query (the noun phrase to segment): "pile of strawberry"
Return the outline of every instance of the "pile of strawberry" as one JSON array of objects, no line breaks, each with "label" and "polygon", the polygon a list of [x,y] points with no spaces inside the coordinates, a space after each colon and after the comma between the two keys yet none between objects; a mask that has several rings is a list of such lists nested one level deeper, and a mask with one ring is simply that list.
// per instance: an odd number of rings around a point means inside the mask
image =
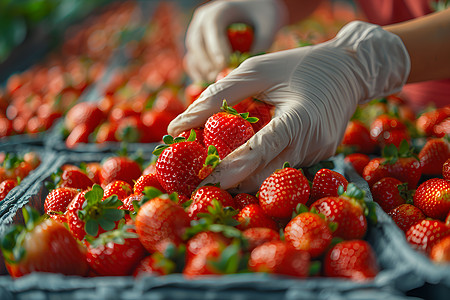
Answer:
[{"label": "pile of strawberry", "polygon": [[30,151],[24,154],[20,154],[9,152],[0,152],[0,201],[4,200],[10,191],[18,185],[28,174],[39,166],[41,162],[39,155],[35,152]]}]

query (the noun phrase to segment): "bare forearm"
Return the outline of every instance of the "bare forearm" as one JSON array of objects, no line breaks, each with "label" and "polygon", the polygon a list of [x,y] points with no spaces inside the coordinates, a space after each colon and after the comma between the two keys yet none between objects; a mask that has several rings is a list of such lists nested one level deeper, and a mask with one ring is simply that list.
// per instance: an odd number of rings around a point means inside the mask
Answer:
[{"label": "bare forearm", "polygon": [[384,29],[398,35],[402,40],[408,51],[411,61],[411,71],[407,82],[410,83],[431,80],[450,78],[450,8],[449,9],[409,21],[384,27]]}]

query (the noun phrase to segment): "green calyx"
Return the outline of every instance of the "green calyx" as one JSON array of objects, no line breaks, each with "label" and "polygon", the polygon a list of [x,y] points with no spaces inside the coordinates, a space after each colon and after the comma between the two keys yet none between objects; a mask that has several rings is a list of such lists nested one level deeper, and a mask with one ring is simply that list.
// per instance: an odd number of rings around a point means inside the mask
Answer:
[{"label": "green calyx", "polygon": [[164,135],[163,140],[164,144],[161,144],[155,147],[154,151],[152,152],[155,156],[159,156],[163,151],[171,145],[174,144],[182,142],[190,142],[195,141],[196,137],[195,129],[191,129],[189,137],[187,139],[183,137],[174,137],[170,135]]},{"label": "green calyx", "polygon": [[8,170],[14,169],[19,166],[20,163],[25,161],[24,160],[23,157],[18,154],[14,153],[7,152],[5,155],[5,157],[2,164],[3,168],[4,168]]},{"label": "green calyx", "polygon": [[382,164],[393,164],[397,162],[399,158],[404,158],[413,157],[419,160],[417,156],[414,152],[414,148],[410,146],[409,142],[406,139],[402,140],[398,148],[393,144],[390,144],[384,147],[382,151],[382,157],[386,159],[385,160]]},{"label": "green calyx", "polygon": [[142,206],[143,205],[147,202],[153,200],[151,199],[160,198],[169,199],[175,203],[179,203],[179,198],[177,193],[175,192],[169,195],[164,193],[158,189],[154,187],[150,186],[146,186],[148,187],[145,187],[143,193],[144,195],[140,201],[135,201],[133,202],[134,212],[132,216],[136,214]]},{"label": "green calyx", "polygon": [[231,244],[225,247],[222,251],[219,258],[216,260],[210,260],[206,263],[213,268],[221,274],[232,274],[248,272],[248,268],[247,268],[249,256],[248,254],[243,254],[241,250],[242,249],[241,240],[237,239],[234,239]]},{"label": "green calyx", "polygon": [[239,116],[251,123],[255,123],[260,120],[259,119],[255,117],[249,117],[249,113],[239,113],[232,107],[228,106],[227,102],[224,98],[223,103],[221,109],[225,112],[234,115]]},{"label": "green calyx", "polygon": [[119,222],[118,228],[114,230],[108,231],[99,235],[98,238],[93,239],[91,236],[87,236],[86,239],[90,244],[91,246],[96,247],[103,245],[105,245],[109,242],[113,242],[114,244],[118,244],[123,245],[126,239],[138,238],[138,234],[130,230],[135,226],[125,225],[124,219]]},{"label": "green calyx", "polygon": [[83,204],[82,209],[78,211],[78,217],[85,222],[85,230],[88,235],[95,236],[97,235],[100,227],[107,231],[113,230],[116,226],[116,222],[122,219],[126,212],[117,208],[123,204],[116,195],[109,197],[104,200],[102,200],[104,193],[103,189],[98,184],[94,184],[90,191],[86,192],[85,197],[86,200]]},{"label": "green calyx", "polygon": [[365,197],[366,195],[365,191],[361,189],[353,183],[349,183],[345,192],[343,186],[338,186],[338,193],[339,197],[344,197],[353,201],[362,207],[364,214],[367,219],[371,224],[377,224],[376,206],[374,202],[365,201]]}]

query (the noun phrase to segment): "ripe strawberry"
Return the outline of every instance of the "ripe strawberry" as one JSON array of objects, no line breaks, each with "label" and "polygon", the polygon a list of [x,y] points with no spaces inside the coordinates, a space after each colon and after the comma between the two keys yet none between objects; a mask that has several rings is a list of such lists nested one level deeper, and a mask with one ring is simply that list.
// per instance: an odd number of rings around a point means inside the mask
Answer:
[{"label": "ripe strawberry", "polygon": [[445,135],[450,135],[450,117],[447,117],[441,122],[434,126],[433,130],[434,134],[434,136],[439,137],[441,138],[447,136]]},{"label": "ripe strawberry", "polygon": [[143,112],[141,116],[142,122],[146,129],[146,134],[145,141],[150,143],[151,142],[160,142],[165,135],[167,135],[167,128],[169,124],[174,118],[176,116],[163,111],[149,110],[144,112]]},{"label": "ripe strawberry", "polygon": [[123,203],[115,196],[113,196],[103,200],[103,190],[98,184],[93,184],[92,189],[79,192],[69,204],[66,211],[67,222],[70,230],[77,239],[82,240],[87,234],[96,237],[100,233],[114,229],[118,223],[124,216],[124,211],[117,209]]},{"label": "ripe strawberry", "polygon": [[120,209],[129,210],[127,211],[134,212],[134,207],[133,202],[135,202],[140,203],[142,200],[144,196],[144,194],[131,194],[123,200],[123,205],[118,207]]},{"label": "ripe strawberry", "polygon": [[388,213],[396,224],[402,231],[406,233],[411,226],[426,218],[425,214],[418,208],[411,204],[406,203],[399,206],[395,208],[388,212]]},{"label": "ripe strawberry", "polygon": [[2,237],[1,248],[5,261],[6,266],[10,275],[15,278],[34,272],[47,272],[83,276],[87,274],[88,270],[88,266],[85,257],[85,250],[74,238],[64,225],[52,219],[43,219],[39,217],[39,213],[30,207],[26,206],[23,210],[24,220],[26,225],[15,225]]},{"label": "ripe strawberry", "polygon": [[420,133],[426,136],[433,136],[440,137],[444,136],[440,134],[436,135],[435,127],[447,118],[450,117],[450,106],[446,106],[446,107],[434,109],[430,111],[424,113],[420,115],[417,119],[416,123],[416,127]]},{"label": "ripe strawberry", "polygon": [[226,191],[216,186],[207,185],[199,188],[193,192],[191,197],[192,203],[189,207],[188,210],[189,217],[192,219],[197,219],[197,213],[208,213],[208,207],[213,205],[212,203],[214,199],[220,202],[221,206],[225,207],[229,206],[234,207],[235,205],[233,197]]},{"label": "ripe strawberry", "polygon": [[429,139],[421,150],[418,155],[422,168],[422,173],[426,175],[440,175],[442,171],[442,167],[446,160],[450,158],[450,147],[448,143],[443,139],[433,138]]},{"label": "ripe strawberry", "polygon": [[108,142],[117,142],[117,137],[116,139],[115,133],[118,127],[117,123],[106,122],[102,124],[101,124],[96,132],[95,141],[98,144],[100,144]]},{"label": "ripe strawberry", "polygon": [[0,201],[4,200],[10,191],[17,186],[17,181],[13,179],[6,179],[0,183]]},{"label": "ripe strawberry", "polygon": [[143,245],[150,253],[157,252],[163,253],[169,244],[174,244],[177,246],[183,242],[182,237],[187,227],[189,227],[190,220],[188,214],[175,202],[168,198],[163,198],[163,196],[159,196],[148,201],[142,205],[137,213],[135,221],[136,225],[136,229],[139,236],[139,239]]},{"label": "ripe strawberry", "polygon": [[353,167],[357,173],[361,176],[363,176],[363,171],[367,164],[369,163],[370,159],[368,155],[360,153],[353,153],[348,155],[344,158],[345,163],[346,162],[352,164]]},{"label": "ripe strawberry", "polygon": [[236,226],[241,230],[244,230],[250,228],[260,227],[265,228],[269,228],[274,230],[278,230],[278,227],[275,221],[266,215],[262,209],[258,204],[249,204],[241,209],[235,218],[240,224]]},{"label": "ripe strawberry", "polygon": [[281,170],[277,170],[264,180],[259,190],[259,203],[267,216],[281,218],[289,218],[298,204],[305,204],[308,200],[310,193],[310,189],[308,181],[301,171],[290,167],[286,163]]},{"label": "ripe strawberry", "polygon": [[450,261],[450,234],[439,241],[431,248],[429,256],[431,260],[432,260],[437,263],[442,264],[448,264]]},{"label": "ripe strawberry", "polygon": [[317,210],[317,211],[325,216],[327,221],[337,223],[337,228],[333,233],[333,235],[347,240],[354,239],[360,239],[364,237],[368,226],[365,214],[366,206],[364,200],[365,193],[353,184],[349,184],[347,192],[343,192],[342,187],[340,190],[340,195],[337,197],[323,197],[312,204],[311,207]]},{"label": "ripe strawberry", "polygon": [[450,210],[450,182],[443,179],[438,178],[434,178],[426,181],[421,184],[417,189],[414,195],[414,205],[420,209],[429,217],[441,220],[444,220]]},{"label": "ripe strawberry", "polygon": [[95,183],[100,184],[100,172],[102,167],[100,163],[96,162],[90,162],[83,165],[82,169],[91,180]]},{"label": "ripe strawberry", "polygon": [[377,144],[371,137],[369,130],[361,121],[355,120],[351,120],[348,124],[345,131],[343,139],[341,143],[341,148],[343,148],[344,152],[347,151],[351,153],[371,154],[375,152]]},{"label": "ripe strawberry", "polygon": [[446,226],[443,222],[436,220],[423,220],[410,227],[406,233],[406,238],[407,240],[413,248],[424,253],[429,254],[433,246],[441,239],[449,235],[450,235],[450,227]]},{"label": "ripe strawberry", "polygon": [[127,226],[120,226],[118,229],[103,233],[96,239],[89,243],[87,250],[86,259],[91,269],[96,275],[105,276],[126,276],[131,275],[139,262],[144,258],[146,251],[139,240],[137,234],[129,230]]},{"label": "ripe strawberry", "polygon": [[160,276],[172,274],[175,269],[175,264],[170,260],[164,257],[165,256],[157,251],[141,260],[133,272],[133,277],[148,276]]},{"label": "ripe strawberry", "polygon": [[91,132],[89,128],[89,125],[82,123],[84,124],[80,124],[76,125],[66,138],[65,143],[67,148],[72,149],[76,148],[79,144],[84,143],[88,143],[89,141],[89,136]]},{"label": "ripe strawberry", "polygon": [[249,204],[258,204],[259,206],[259,201],[257,197],[253,195],[245,193],[240,193],[234,196],[234,200],[235,204],[238,209],[242,209],[243,208]]},{"label": "ripe strawberry", "polygon": [[165,145],[156,146],[154,153],[158,158],[156,164],[156,173],[158,180],[163,188],[169,193],[176,192],[186,197],[190,198],[191,194],[204,178],[209,175],[218,163],[219,159],[213,146],[207,150],[197,142],[194,142],[196,135],[192,129],[190,137],[186,140],[180,137],[174,139],[169,135],[164,137]]},{"label": "ripe strawberry", "polygon": [[330,249],[325,258],[324,263],[324,272],[327,277],[341,277],[350,279],[356,281],[362,281],[374,278],[378,273],[380,269],[377,260],[376,255],[369,243],[363,240],[353,240],[349,241],[344,241],[335,245],[334,247]]},{"label": "ripe strawberry", "polygon": [[296,249],[290,244],[283,241],[270,241],[256,247],[251,253],[250,258],[248,263],[249,269],[255,272],[265,272],[273,274],[277,274],[286,275],[304,278],[309,276],[310,260],[310,256],[307,251]]},{"label": "ripe strawberry", "polygon": [[222,107],[223,112],[216,113],[207,120],[204,126],[204,142],[206,146],[212,145],[215,146],[219,154],[220,159],[222,159],[249,139],[255,134],[251,123],[259,121],[257,118],[249,117],[248,113],[239,113],[233,108],[228,106],[226,101],[224,99]]},{"label": "ripe strawberry", "polygon": [[129,116],[124,118],[117,122],[117,127],[114,134],[117,141],[121,141],[129,143],[136,143],[140,142],[143,143],[150,142],[154,142],[154,140],[148,137],[147,130],[151,130],[144,125],[139,115],[135,115],[133,116]]},{"label": "ripe strawberry", "polygon": [[100,172],[100,177],[101,185],[105,186],[113,181],[118,180],[122,180],[126,182],[131,185],[134,185],[134,180],[136,180],[140,177],[141,173],[141,168],[139,164],[135,161],[125,156],[114,156],[107,159],[102,164],[102,168]]},{"label": "ripe strawberry", "polygon": [[239,113],[245,113],[247,112],[253,117],[259,118],[257,122],[251,123],[255,133],[261,129],[271,121],[274,109],[272,105],[266,103],[258,100],[250,96],[232,107]]},{"label": "ripe strawberry", "polygon": [[385,159],[380,157],[376,157],[369,161],[369,162],[366,166],[363,171],[362,176],[367,182],[369,186],[370,187],[378,181],[385,177],[389,177],[389,169],[387,164],[384,164],[385,160]]},{"label": "ripe strawberry", "polygon": [[384,114],[379,116],[371,123],[370,128],[370,134],[373,141],[377,143],[382,147],[392,144],[397,147],[399,147],[401,141],[410,139],[408,131],[406,125],[398,118]]},{"label": "ripe strawberry", "polygon": [[[195,128],[191,130],[193,130],[195,131],[196,137],[194,141],[197,142],[203,146],[205,146],[203,137],[203,133],[204,129],[202,128]],[[177,136],[182,137],[183,137],[187,140],[188,139],[191,132],[190,130],[187,130],[182,132]]]},{"label": "ripe strawberry", "polygon": [[448,159],[447,159],[443,165],[442,170],[442,174],[445,180],[450,181],[450,158]]},{"label": "ripe strawberry", "polygon": [[124,181],[120,180],[115,180],[108,184],[104,189],[104,191],[103,200],[108,198],[114,195],[116,195],[118,199],[122,201],[127,197],[132,194],[132,190],[133,190],[132,186],[128,183]]},{"label": "ripe strawberry", "polygon": [[318,171],[315,175],[312,184],[311,192],[308,204],[311,204],[317,200],[321,199],[321,198],[330,196],[334,197],[338,197],[338,189],[340,185],[346,190],[348,183],[347,179],[341,174],[335,171],[329,169],[323,168]]},{"label": "ripe strawberry", "polygon": [[69,204],[78,193],[77,189],[73,188],[61,187],[63,188],[58,188],[51,190],[45,199],[44,204],[44,212],[52,218],[58,221],[62,222],[66,222],[65,212]]},{"label": "ripe strawberry", "polygon": [[185,103],[188,105],[192,104],[201,94],[207,87],[209,85],[208,83],[200,82],[194,82],[192,83],[187,85],[184,91]]},{"label": "ripe strawberry", "polygon": [[59,187],[68,187],[83,190],[85,190],[91,187],[94,183],[87,175],[80,170],[78,169],[67,169],[69,170],[64,170],[61,175],[61,179],[57,185]]},{"label": "ripe strawberry", "polygon": [[250,252],[258,246],[263,244],[267,242],[278,241],[280,240],[280,236],[279,232],[269,228],[261,227],[252,227],[254,228],[249,228],[244,230],[242,233],[243,237],[248,240],[248,251]]},{"label": "ripe strawberry", "polygon": [[294,246],[294,248],[308,252],[311,256],[311,258],[316,258],[323,254],[332,241],[332,232],[326,220],[317,214],[310,212],[303,212],[292,219],[286,226],[284,230],[285,240]]},{"label": "ripe strawberry", "polygon": [[75,129],[76,125],[85,124],[86,129],[89,133],[93,131],[106,117],[103,111],[99,108],[97,104],[93,102],[80,102],[72,107],[67,113],[64,121],[66,129],[70,132]]},{"label": "ripe strawberry", "polygon": [[236,23],[230,25],[227,29],[227,36],[230,43],[231,48],[233,52],[237,51],[243,53],[249,52],[251,48],[253,41],[254,36],[252,27],[246,24],[242,23]]},{"label": "ripe strawberry", "polygon": [[399,180],[395,178],[391,177],[385,177],[380,180],[374,184],[371,188],[372,197],[374,201],[378,203],[385,212],[388,212],[402,204],[405,204],[408,200],[411,201],[412,199],[412,195],[408,188],[406,183],[403,183]]},{"label": "ripe strawberry", "polygon": [[155,173],[150,173],[152,174],[142,175],[140,176],[135,183],[133,188],[133,192],[136,194],[143,194],[145,187],[152,187],[156,188],[162,192],[165,193],[164,189],[159,182]]}]

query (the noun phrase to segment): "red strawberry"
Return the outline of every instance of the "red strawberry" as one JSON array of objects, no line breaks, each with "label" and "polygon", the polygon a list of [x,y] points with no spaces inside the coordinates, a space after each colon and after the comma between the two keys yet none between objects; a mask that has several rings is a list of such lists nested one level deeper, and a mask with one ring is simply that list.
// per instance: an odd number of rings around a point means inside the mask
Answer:
[{"label": "red strawberry", "polygon": [[442,174],[445,180],[450,181],[450,158],[448,159],[447,159],[445,163],[443,165],[442,170]]},{"label": "red strawberry", "polygon": [[310,197],[308,204],[310,204],[319,199],[330,196],[337,197],[338,195],[338,189],[340,185],[346,190],[348,183],[347,179],[341,174],[335,171],[328,169],[323,168],[319,170],[315,175],[313,180]]},{"label": "red strawberry", "polygon": [[57,185],[59,187],[68,187],[83,190],[85,190],[91,187],[94,183],[85,173],[78,169],[67,169],[69,170],[64,170],[62,174],[61,175],[61,179]]},{"label": "red strawberry", "polygon": [[182,207],[170,199],[159,196],[148,201],[142,205],[137,213],[135,221],[138,235],[141,242],[148,251],[152,253],[157,251],[163,253],[169,244],[174,244],[177,246],[183,242],[182,237],[187,227],[189,227],[190,221],[188,214],[184,211]]},{"label": "red strawberry", "polygon": [[259,118],[257,122],[251,123],[255,133],[257,132],[270,122],[272,118],[274,107],[271,105],[264,102],[258,100],[252,97],[247,98],[232,107],[239,113],[245,113],[247,112],[253,117]]},{"label": "red strawberry", "polygon": [[67,148],[72,149],[78,146],[79,144],[84,143],[88,143],[89,141],[89,136],[91,132],[88,125],[86,124],[77,124],[73,129],[67,137],[65,143]]},{"label": "red strawberry", "polygon": [[447,136],[445,135],[450,135],[450,117],[447,117],[446,119],[434,126],[433,130],[434,134],[434,136],[439,137],[441,138]]},{"label": "red strawberry", "polygon": [[255,134],[251,123],[256,122],[257,118],[249,117],[247,113],[239,113],[233,108],[228,106],[224,99],[222,107],[223,112],[216,113],[207,120],[204,126],[204,142],[206,146],[212,145],[216,147],[220,158],[222,159],[249,139]]},{"label": "red strawberry", "polygon": [[303,212],[292,219],[286,226],[284,230],[285,240],[294,246],[294,248],[308,252],[313,259],[323,254],[332,241],[332,232],[328,225],[327,221],[317,214],[309,212]]},{"label": "red strawberry", "polygon": [[262,209],[258,204],[249,204],[241,209],[235,218],[240,224],[236,226],[241,230],[244,230],[249,228],[260,227],[269,228],[274,230],[278,230],[278,227],[275,221],[266,215]]},{"label": "red strawberry", "polygon": [[232,51],[237,51],[243,53],[249,52],[251,48],[253,41],[253,36],[254,36],[252,27],[246,24],[242,23],[236,23],[231,25],[227,29],[227,34],[230,44]]},{"label": "red strawberry", "polygon": [[309,276],[310,256],[306,251],[294,248],[291,244],[281,241],[273,241],[271,242],[267,242],[256,247],[251,253],[250,258],[248,263],[249,269],[255,272],[267,272],[273,274],[277,274],[286,275],[304,278]]},{"label": "red strawberry", "polygon": [[144,125],[139,115],[129,116],[118,121],[116,130],[114,134],[117,141],[123,141],[129,143],[136,143],[140,142],[143,143],[150,142],[154,142],[154,139],[148,137],[147,131],[152,131]]},{"label": "red strawberry", "polygon": [[122,201],[127,197],[132,194],[132,188],[130,184],[124,181],[120,180],[117,180],[113,181],[107,185],[106,186],[104,190],[103,200],[115,195],[119,198],[118,199]]},{"label": "red strawberry", "polygon": [[57,221],[66,222],[65,212],[69,204],[78,193],[78,191],[74,188],[66,188],[57,188],[50,191],[45,200],[44,205],[44,210],[46,214]]},{"label": "red strawberry", "polygon": [[378,273],[380,269],[377,260],[376,255],[369,243],[363,240],[353,240],[349,241],[344,241],[335,245],[334,247],[330,249],[325,258],[324,263],[324,272],[327,277],[341,277],[350,279],[356,281],[362,281],[374,278]]},{"label": "red strawberry", "polygon": [[399,180],[395,178],[391,177],[385,177],[377,182],[371,187],[371,191],[372,195],[374,201],[378,203],[386,213],[402,204],[405,204],[408,199],[412,200],[412,195],[408,191],[407,183],[403,183]]},{"label": "red strawberry", "polygon": [[385,177],[389,177],[389,170],[388,165],[384,164],[385,160],[384,158],[376,157],[378,158],[373,158],[366,166],[363,171],[362,177],[366,180],[370,188],[374,183],[375,183]]},{"label": "red strawberry", "polygon": [[166,258],[164,258],[163,254],[159,253],[160,252],[156,252],[141,260],[133,272],[133,277],[148,276],[160,276],[167,275],[173,273],[175,266],[174,262]]},{"label": "red strawberry", "polygon": [[351,163],[356,172],[360,175],[363,176],[363,171],[367,164],[369,163],[370,159],[368,155],[360,153],[353,153],[348,155],[344,158],[344,162]]},{"label": "red strawberry", "polygon": [[441,220],[445,219],[450,210],[450,182],[443,179],[438,178],[434,178],[426,181],[421,184],[417,189],[414,195],[414,205],[420,209],[429,217]]},{"label": "red strawberry", "polygon": [[10,191],[17,186],[17,181],[13,179],[6,179],[0,183],[0,201],[4,200]]},{"label": "red strawberry", "polygon": [[[202,128],[194,128],[193,130],[195,131],[196,137],[194,141],[197,142],[203,146],[205,146],[203,137],[203,133],[204,129]],[[186,140],[188,139],[191,132],[191,130],[186,130],[186,131],[181,132],[178,136],[180,137],[184,137]]]},{"label": "red strawberry", "polygon": [[418,131],[426,136],[432,136],[443,137],[440,135],[435,135],[435,126],[436,126],[450,116],[450,106],[446,106],[446,107],[434,109],[430,111],[424,113],[420,115],[417,119],[416,123],[416,127]]},{"label": "red strawberry", "polygon": [[117,123],[106,122],[102,124],[101,124],[98,129],[96,133],[95,140],[96,143],[100,144],[108,142],[117,142],[117,139],[115,135],[118,125]]},{"label": "red strawberry", "polygon": [[267,216],[281,218],[289,218],[298,204],[305,204],[308,200],[310,193],[310,189],[308,181],[301,171],[290,167],[286,163],[281,170],[277,170],[264,180],[259,190],[259,203]]},{"label": "red strawberry", "polygon": [[177,115],[172,115],[163,111],[149,110],[144,112],[143,112],[141,116],[142,122],[146,129],[146,134],[145,141],[150,143],[151,142],[157,142],[161,141],[165,134],[167,136],[167,128],[169,124],[174,118]]},{"label": "red strawberry", "polygon": [[401,120],[396,117],[389,116],[389,115],[384,114],[379,116],[371,123],[370,128],[370,133],[372,140],[378,143],[382,147],[387,145],[392,144],[397,147],[399,146],[401,141],[405,139],[408,140],[410,139],[408,131],[406,126]]},{"label": "red strawberry", "polygon": [[184,89],[185,103],[188,105],[192,104],[201,94],[207,87],[208,83],[199,82],[195,82],[186,86],[185,91]]},{"label": "red strawberry", "polygon": [[450,235],[443,238],[439,241],[431,248],[430,253],[429,255],[430,259],[437,263],[442,264],[448,264],[450,261]]},{"label": "red strawberry", "polygon": [[234,200],[235,204],[238,209],[242,209],[243,208],[249,204],[259,204],[259,201],[257,197],[253,195],[245,193],[240,193],[235,196],[234,195]]},{"label": "red strawberry", "polygon": [[193,192],[191,197],[192,203],[189,207],[188,210],[189,217],[192,219],[197,219],[197,213],[208,213],[208,207],[213,205],[212,203],[214,199],[218,201],[224,207],[230,206],[234,207],[235,205],[233,197],[226,191],[216,186],[212,186],[208,185],[199,188]]},{"label": "red strawberry", "polygon": [[165,191],[164,189],[159,182],[155,173],[150,173],[152,174],[142,175],[140,176],[135,183],[133,188],[133,192],[136,194],[142,194],[144,191],[145,187],[152,187],[156,188],[162,192],[164,193]]},{"label": "red strawberry", "polygon": [[126,182],[131,185],[134,185],[134,180],[136,180],[140,177],[141,173],[141,168],[139,164],[135,161],[125,156],[115,156],[109,158],[102,163],[102,168],[100,172],[100,180],[103,187],[110,183],[116,180],[122,180]]},{"label": "red strawberry", "polygon": [[1,247],[6,266],[10,275],[15,278],[34,272],[47,272],[83,276],[87,274],[88,270],[88,266],[85,257],[85,250],[74,238],[64,225],[52,219],[43,219],[39,217],[39,213],[30,207],[26,206],[23,210],[24,219],[26,228],[22,225],[16,225],[10,229],[2,239]]},{"label": "red strawberry", "polygon": [[446,226],[443,222],[436,220],[423,220],[410,227],[406,233],[406,238],[407,240],[413,248],[424,253],[429,254],[433,246],[441,239],[449,235],[450,235],[450,227]]},{"label": "red strawberry", "polygon": [[86,129],[89,133],[93,131],[105,118],[105,114],[98,106],[95,102],[80,102],[72,107],[67,113],[65,119],[65,127],[69,132],[73,130],[77,125],[84,124]]},{"label": "red strawberry", "polygon": [[161,145],[156,147],[153,153],[158,156],[156,164],[156,173],[158,180],[163,188],[169,193],[176,192],[186,197],[190,198],[191,194],[200,183],[213,169],[218,164],[219,159],[213,146],[207,150],[197,142],[194,142],[196,136],[194,131],[191,131],[190,137],[186,140],[180,137],[174,139],[169,135],[164,138],[166,145]]},{"label": "red strawberry", "polygon": [[443,139],[433,138],[429,139],[421,150],[418,156],[422,167],[422,173],[426,175],[440,175],[442,171],[442,167],[446,160],[450,158],[450,147],[448,143]]},{"label": "red strawberry", "polygon": [[372,140],[369,130],[361,121],[351,120],[348,124],[346,128],[342,142],[341,141],[342,148],[347,149],[352,153],[358,152],[356,153],[370,154],[374,153],[377,145],[375,141]]},{"label": "red strawberry", "polygon": [[276,231],[272,229],[263,227],[252,227],[254,228],[249,228],[243,231],[242,234],[244,238],[248,240],[249,246],[248,244],[248,249],[250,252],[258,246],[263,244],[267,242],[278,241],[280,240],[280,234]]},{"label": "red strawberry", "polygon": [[105,276],[126,276],[131,275],[139,262],[144,258],[146,251],[139,240],[137,234],[128,230],[128,226],[122,226],[115,230],[103,233],[88,245],[86,259],[91,269],[96,275]]},{"label": "red strawberry", "polygon": [[86,164],[85,164],[84,168],[83,166],[84,171],[88,176],[94,183],[100,184],[100,175],[101,169],[102,167],[100,163],[96,162],[91,162]]},{"label": "red strawberry", "polygon": [[399,228],[406,233],[411,226],[426,218],[425,214],[418,208],[411,204],[403,204],[393,209],[388,213]]},{"label": "red strawberry", "polygon": [[131,194],[123,200],[123,205],[118,207],[120,209],[122,209],[130,211],[134,211],[133,201],[134,202],[140,203],[142,200],[144,196],[144,194]]},{"label": "red strawberry", "polygon": [[365,214],[364,192],[356,187],[354,184],[349,184],[347,192],[343,193],[341,188],[341,194],[337,197],[325,197],[318,200],[310,206],[325,216],[327,221],[337,223],[337,229],[333,233],[333,235],[347,240],[354,239],[360,239],[364,237],[368,226]]}]

